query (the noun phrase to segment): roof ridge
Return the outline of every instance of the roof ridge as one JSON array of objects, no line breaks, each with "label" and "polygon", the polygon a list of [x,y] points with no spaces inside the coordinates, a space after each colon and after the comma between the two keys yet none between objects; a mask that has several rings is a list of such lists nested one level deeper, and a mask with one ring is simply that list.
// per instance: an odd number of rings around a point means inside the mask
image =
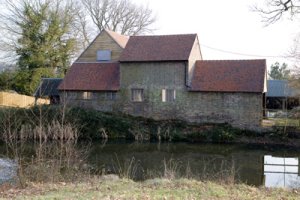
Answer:
[{"label": "roof ridge", "polygon": [[240,61],[266,61],[266,59],[219,59],[221,60],[215,59],[211,59],[213,60],[196,60],[198,63],[198,61],[201,62],[222,62],[226,61],[224,62]]},{"label": "roof ridge", "polygon": [[197,33],[191,33],[189,34],[169,34],[155,35],[140,35],[130,36],[133,37],[161,37],[176,36],[188,36],[195,35],[196,37]]},{"label": "roof ridge", "polygon": [[62,78],[50,78],[44,77],[46,78],[42,77],[41,79],[53,79],[51,80],[58,79],[64,79]]}]

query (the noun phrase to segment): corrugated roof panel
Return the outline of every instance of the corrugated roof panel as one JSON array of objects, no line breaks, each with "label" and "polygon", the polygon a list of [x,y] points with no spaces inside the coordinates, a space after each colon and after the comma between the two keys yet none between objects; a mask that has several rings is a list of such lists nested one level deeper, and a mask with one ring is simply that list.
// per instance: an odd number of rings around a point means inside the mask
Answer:
[{"label": "corrugated roof panel", "polygon": [[287,80],[268,80],[267,86],[268,88],[266,95],[268,97],[290,97],[295,96],[300,93],[296,90],[289,86],[289,84]]}]

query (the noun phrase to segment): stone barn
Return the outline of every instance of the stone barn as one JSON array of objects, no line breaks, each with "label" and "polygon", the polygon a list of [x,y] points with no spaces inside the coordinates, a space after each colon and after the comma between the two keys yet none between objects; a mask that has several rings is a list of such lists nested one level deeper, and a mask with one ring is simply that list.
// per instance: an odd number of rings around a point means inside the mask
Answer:
[{"label": "stone barn", "polygon": [[181,119],[189,122],[204,123],[228,123],[237,127],[255,129],[259,127],[263,116],[264,98],[266,90],[266,61],[261,59],[257,60],[203,60],[197,34],[135,36],[127,37],[104,29],[73,64],[58,89],[63,93],[63,103],[91,108],[102,111],[121,112],[136,116],[140,116],[157,119]]}]

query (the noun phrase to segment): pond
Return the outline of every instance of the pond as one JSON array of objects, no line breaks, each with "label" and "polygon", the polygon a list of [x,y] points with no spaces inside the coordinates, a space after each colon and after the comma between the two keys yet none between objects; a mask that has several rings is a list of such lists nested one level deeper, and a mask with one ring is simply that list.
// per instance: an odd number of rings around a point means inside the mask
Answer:
[{"label": "pond", "polygon": [[300,149],[288,149],[263,146],[239,145],[235,145],[191,143],[118,143],[109,143],[104,145],[100,143],[92,145],[89,157],[89,162],[98,169],[113,173],[120,170],[124,173],[133,173],[134,179],[141,180],[154,176],[164,176],[166,169],[176,174],[174,175],[185,177],[192,177],[200,179],[208,179],[208,180],[229,178],[235,182],[240,182],[255,186],[278,187],[300,188]]},{"label": "pond", "polygon": [[[124,177],[132,178],[137,181],[158,177],[175,178],[182,177],[203,180],[207,180],[228,181],[238,183],[244,183],[256,186],[277,187],[300,188],[300,149],[277,148],[268,146],[260,146],[224,144],[188,143],[144,143],[120,141],[115,141],[111,142],[95,142],[91,144],[81,143],[76,146],[76,149],[85,149],[86,153],[86,162],[89,167],[90,173],[101,174],[106,173],[118,174]],[[2,144],[0,150],[2,156],[0,164],[0,178],[2,183],[10,175],[5,173],[11,173],[11,165],[15,166],[15,162],[8,162],[6,154],[4,144]],[[34,145],[27,144],[26,157],[31,158],[34,147]],[[51,153],[54,158],[57,154]],[[50,148],[49,152],[53,152]]]}]

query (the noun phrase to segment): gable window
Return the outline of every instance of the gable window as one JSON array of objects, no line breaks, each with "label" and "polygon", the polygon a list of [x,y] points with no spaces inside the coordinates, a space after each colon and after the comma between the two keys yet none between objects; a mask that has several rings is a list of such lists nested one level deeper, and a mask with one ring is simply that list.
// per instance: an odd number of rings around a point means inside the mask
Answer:
[{"label": "gable window", "polygon": [[110,61],[111,59],[111,51],[109,50],[98,50],[97,53],[97,61]]},{"label": "gable window", "polygon": [[176,91],[173,89],[163,89],[162,92],[162,102],[174,102],[176,99]]},{"label": "gable window", "polygon": [[143,100],[143,89],[132,89],[131,92],[131,100],[134,102],[142,102]]},{"label": "gable window", "polygon": [[105,97],[106,100],[116,100],[116,92],[106,92]]},{"label": "gable window", "polygon": [[82,98],[86,100],[89,100],[93,98],[93,93],[91,92],[86,92],[88,91],[82,93]]}]

